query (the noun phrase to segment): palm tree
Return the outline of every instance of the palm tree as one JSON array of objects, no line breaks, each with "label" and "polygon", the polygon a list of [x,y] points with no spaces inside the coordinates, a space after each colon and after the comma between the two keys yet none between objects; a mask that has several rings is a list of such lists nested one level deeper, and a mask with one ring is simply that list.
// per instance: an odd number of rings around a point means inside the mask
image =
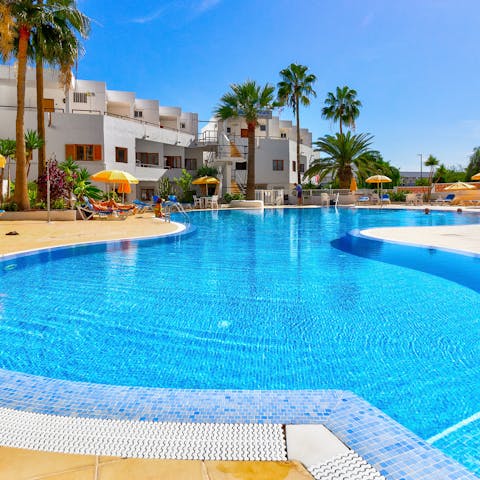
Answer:
[{"label": "palm tree", "polygon": [[26,75],[29,43],[35,30],[45,25],[52,25],[52,19],[55,13],[61,16],[69,11],[68,5],[76,5],[72,0],[50,0],[46,3],[41,0],[0,0],[0,53],[4,58],[8,58],[14,54],[18,62],[17,81],[17,99],[16,140],[17,147],[16,160],[16,175],[14,199],[20,210],[25,210],[30,208],[27,179],[27,164],[24,137],[24,122]]},{"label": "palm tree", "polygon": [[296,136],[297,148],[296,150],[298,179],[297,183],[301,185],[300,158],[300,145],[301,141],[300,134],[300,118],[299,114],[300,104],[306,106],[310,106],[310,96],[316,97],[316,93],[312,87],[317,78],[312,74],[307,74],[308,67],[292,63],[288,68],[281,70],[280,74],[282,79],[278,84],[278,99],[281,104],[286,104],[292,108],[296,119]]},{"label": "palm tree", "polygon": [[27,178],[30,168],[31,162],[33,158],[33,150],[40,150],[45,144],[44,140],[38,135],[37,131],[31,130],[27,130],[24,136],[25,140],[25,145],[27,168]]},{"label": "palm tree", "polygon": [[[49,21],[44,21],[33,30],[31,39],[32,53],[36,68],[37,119],[37,129],[40,137],[45,139],[44,107],[43,100],[44,94],[43,79],[45,62],[52,65],[59,65],[61,74],[60,82],[67,90],[71,82],[71,69],[83,51],[82,47],[76,36],[76,32],[83,38],[87,37],[90,26],[90,20],[76,8],[76,0],[55,0],[54,4],[50,17],[43,19]],[[38,178],[44,174],[46,165],[46,147],[45,142],[38,152]]]},{"label": "palm tree", "polygon": [[479,172],[480,172],[480,147],[475,147],[472,152],[469,158],[469,163],[466,169],[466,175],[465,177],[466,181],[470,181],[472,176]]},{"label": "palm tree", "polygon": [[322,118],[329,119],[335,121],[339,121],[339,126],[340,134],[344,133],[341,125],[345,124],[349,128],[353,130],[355,129],[355,121],[358,117],[360,112],[361,102],[356,98],[357,94],[356,90],[351,89],[347,86],[336,88],[336,94],[329,92],[325,101],[325,106],[322,110]]},{"label": "palm tree", "polygon": [[[0,154],[4,156],[8,162],[11,157],[12,159],[15,155],[16,149],[16,144],[15,140],[9,139],[0,139]],[[2,170],[0,177],[0,201],[4,202],[3,201],[3,182],[4,178],[5,166]],[[7,196],[9,195],[10,184],[8,185]]]},{"label": "palm tree", "polygon": [[326,156],[323,158],[319,158],[312,163],[309,169],[305,172],[305,176],[311,178],[317,175],[322,179],[327,175],[330,174],[339,181],[339,188],[349,188],[353,173],[353,169],[355,168],[359,177],[365,178],[376,171],[375,152],[369,148],[374,137],[369,134],[354,134],[348,132],[345,134],[326,135],[314,143],[317,147],[316,151],[323,152]]},{"label": "palm tree", "polygon": [[258,123],[258,119],[261,112],[272,108],[277,105],[274,101],[274,87],[268,84],[262,87],[256,84],[256,82],[249,80],[242,84],[231,84],[231,91],[223,95],[220,99],[221,103],[215,111],[216,116],[223,120],[236,117],[244,117],[247,124],[248,136],[247,179],[246,200],[255,200],[255,130]]},{"label": "palm tree", "polygon": [[428,181],[429,188],[427,196],[427,202],[429,202],[431,197],[431,190],[433,178],[435,170],[435,169],[439,164],[440,163],[438,159],[432,155],[429,155],[428,159],[425,162],[425,166],[430,167],[430,169]]}]

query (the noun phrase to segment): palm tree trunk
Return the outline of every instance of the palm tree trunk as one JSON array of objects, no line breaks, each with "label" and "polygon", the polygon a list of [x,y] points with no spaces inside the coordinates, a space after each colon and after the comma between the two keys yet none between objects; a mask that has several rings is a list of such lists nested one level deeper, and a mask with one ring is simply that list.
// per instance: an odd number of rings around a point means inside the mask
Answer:
[{"label": "palm tree trunk", "polygon": [[339,121],[340,135],[344,134],[343,133],[342,128],[342,118],[340,117]]},{"label": "palm tree trunk", "polygon": [[43,59],[41,56],[37,56],[36,63],[36,84],[37,106],[37,129],[38,135],[44,142],[42,146],[38,150],[38,179],[44,174],[46,167],[46,154],[45,131],[45,120],[43,100],[44,94],[44,86],[43,63]]},{"label": "palm tree trunk", "polygon": [[247,124],[248,134],[248,153],[247,176],[246,199],[249,200],[255,200],[255,129],[256,125],[253,121]]},{"label": "palm tree trunk", "polygon": [[297,166],[297,182],[300,186],[301,184],[300,159],[300,129],[299,108],[299,101],[298,96],[297,94],[295,108],[296,106],[296,126],[297,144],[296,148]]},{"label": "palm tree trunk", "polygon": [[28,210],[30,206],[28,194],[28,184],[26,166],[26,158],[24,132],[25,89],[26,85],[27,52],[28,42],[30,35],[30,27],[23,25],[19,29],[19,39],[17,60],[18,62],[17,97],[16,137],[16,171],[14,201],[17,203],[19,210]]}]

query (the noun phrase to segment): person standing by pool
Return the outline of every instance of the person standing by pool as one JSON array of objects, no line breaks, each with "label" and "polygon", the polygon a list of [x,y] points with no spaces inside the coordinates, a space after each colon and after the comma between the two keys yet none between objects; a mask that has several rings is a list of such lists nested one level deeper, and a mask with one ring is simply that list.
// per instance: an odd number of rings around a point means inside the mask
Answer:
[{"label": "person standing by pool", "polygon": [[297,206],[303,205],[303,190],[301,185],[296,183],[294,184],[297,195]]}]

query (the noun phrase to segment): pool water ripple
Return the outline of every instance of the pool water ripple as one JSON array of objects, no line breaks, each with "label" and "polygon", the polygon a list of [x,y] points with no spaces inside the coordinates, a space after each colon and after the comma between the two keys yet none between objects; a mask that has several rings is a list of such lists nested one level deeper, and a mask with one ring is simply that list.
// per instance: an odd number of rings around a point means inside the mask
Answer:
[{"label": "pool water ripple", "polygon": [[[456,255],[372,242],[345,244],[348,231],[379,226],[480,223],[474,215],[437,212],[427,216],[420,212],[355,210],[307,209],[248,212],[193,213],[190,220],[197,228],[196,234],[170,241],[123,242],[100,246],[44,254],[39,262],[36,256],[5,262],[18,267],[2,269],[0,296],[0,367],[54,378],[121,385],[217,389],[349,389],[368,400],[425,439],[479,411],[480,350],[479,291],[431,273],[440,272]],[[480,263],[473,257],[466,257],[461,264],[466,276],[478,275]],[[437,265],[428,273],[401,265],[403,258],[415,265]]]}]

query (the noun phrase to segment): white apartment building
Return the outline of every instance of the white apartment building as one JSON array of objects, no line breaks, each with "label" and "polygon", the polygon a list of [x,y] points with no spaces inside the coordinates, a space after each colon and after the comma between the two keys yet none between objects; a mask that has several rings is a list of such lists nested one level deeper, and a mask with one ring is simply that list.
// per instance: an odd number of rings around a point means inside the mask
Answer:
[{"label": "white apartment building", "polygon": [[[131,189],[130,199],[137,198],[148,200],[158,191],[158,182],[163,176],[172,179],[180,176],[183,167],[193,175],[204,164],[218,167],[222,193],[230,192],[235,182],[242,187],[246,182],[246,139],[242,130],[247,127],[238,119],[220,123],[213,120],[207,123],[199,137],[198,114],[185,112],[178,107],[161,106],[157,100],[138,99],[133,92],[108,90],[105,82],[74,79],[67,92],[58,83],[58,71],[45,68],[44,93],[47,159],[53,156],[60,162],[71,157],[92,174],[105,169],[120,169],[130,173],[141,181]],[[259,188],[290,188],[296,180],[296,133],[293,124],[274,118],[261,120],[257,130],[256,179]],[[0,65],[0,138],[15,138],[16,98],[16,71],[14,66]],[[25,129],[36,130],[36,100],[35,71],[29,67],[27,71]],[[302,154],[301,169],[306,169],[313,158],[310,133],[302,128]],[[37,177],[37,157],[35,152],[30,175],[31,181]],[[11,175],[16,170],[12,164]]]},{"label": "white apartment building", "polygon": [[[297,165],[296,146],[296,128],[291,121],[280,120],[277,116],[269,115],[264,118],[260,118],[256,131],[256,142],[255,175],[257,189],[282,189],[289,193],[298,178],[297,168],[302,173],[308,168],[315,155],[312,146],[312,134],[305,128],[300,129],[301,142],[300,151],[300,166]],[[212,158],[211,163],[222,170],[225,190],[230,186],[233,190],[235,183],[244,186],[246,182],[246,165],[248,145],[247,126],[243,118],[239,117],[224,121],[214,118],[202,129],[198,142],[205,145],[216,145],[217,150],[212,152]]]}]

